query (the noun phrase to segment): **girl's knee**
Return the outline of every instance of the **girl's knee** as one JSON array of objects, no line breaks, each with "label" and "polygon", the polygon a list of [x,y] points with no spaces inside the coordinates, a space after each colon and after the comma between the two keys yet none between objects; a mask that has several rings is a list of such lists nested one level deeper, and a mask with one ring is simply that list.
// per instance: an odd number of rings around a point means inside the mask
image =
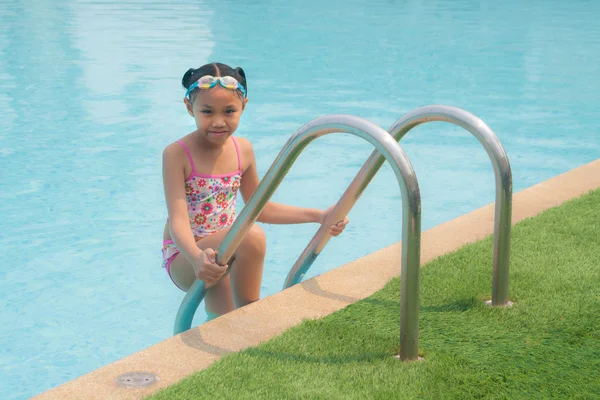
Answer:
[{"label": "girl's knee", "polygon": [[263,229],[259,225],[254,224],[248,232],[240,245],[240,250],[247,251],[257,254],[266,254],[266,236]]}]

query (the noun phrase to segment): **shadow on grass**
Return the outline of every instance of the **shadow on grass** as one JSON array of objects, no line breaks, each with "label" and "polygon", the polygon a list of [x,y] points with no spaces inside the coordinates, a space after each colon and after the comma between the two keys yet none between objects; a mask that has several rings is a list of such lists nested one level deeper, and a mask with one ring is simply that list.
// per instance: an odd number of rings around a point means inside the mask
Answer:
[{"label": "shadow on grass", "polygon": [[[476,307],[482,302],[474,297],[469,297],[456,300],[447,303],[434,305],[420,305],[420,312],[444,312],[465,311]],[[361,301],[361,303],[369,304],[382,307],[382,308],[399,310],[400,305],[400,301],[384,300],[380,299],[366,298]]]},{"label": "shadow on grass", "polygon": [[375,305],[376,306],[380,306],[384,308],[395,308],[393,309],[399,308],[400,302],[399,304],[399,299],[398,301],[386,300],[370,298],[366,298],[361,301],[362,303]]},{"label": "shadow on grass", "polygon": [[333,355],[311,355],[279,352],[275,352],[257,348],[252,348],[244,351],[244,354],[254,357],[263,358],[268,358],[286,362],[309,363],[317,364],[340,365],[355,363],[373,362],[388,359],[393,359],[393,352],[387,353],[383,352],[375,353],[360,353],[361,349],[357,348],[357,354]]},{"label": "shadow on grass", "polygon": [[477,307],[481,303],[476,297],[471,297],[467,298],[458,299],[454,301],[443,304],[422,306],[419,308],[423,312],[445,312],[466,311],[473,308]]}]

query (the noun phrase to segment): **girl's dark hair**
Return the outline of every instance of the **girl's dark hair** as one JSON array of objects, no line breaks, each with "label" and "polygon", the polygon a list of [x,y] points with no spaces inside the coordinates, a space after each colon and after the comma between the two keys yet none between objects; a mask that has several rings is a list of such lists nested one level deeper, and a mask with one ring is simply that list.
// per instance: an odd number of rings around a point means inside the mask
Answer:
[{"label": "girl's dark hair", "polygon": [[[235,69],[223,63],[209,63],[211,64],[206,64],[196,69],[191,68],[183,75],[182,84],[185,89],[189,89],[190,85],[204,75],[209,75],[221,77],[226,76],[231,76],[238,80],[239,83],[243,86],[246,91],[246,97],[248,91],[245,73],[241,67],[236,67]],[[197,88],[190,93],[190,98],[195,93]]]}]

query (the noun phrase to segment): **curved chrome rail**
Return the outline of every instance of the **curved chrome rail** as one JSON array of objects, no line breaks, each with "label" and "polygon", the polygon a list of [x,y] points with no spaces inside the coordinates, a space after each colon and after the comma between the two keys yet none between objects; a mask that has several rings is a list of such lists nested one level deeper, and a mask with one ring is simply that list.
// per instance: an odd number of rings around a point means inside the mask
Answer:
[{"label": "curved chrome rail", "polygon": [[[494,169],[496,184],[493,266],[492,279],[492,305],[509,305],[508,298],[511,220],[512,208],[512,175],[508,158],[499,140],[492,130],[481,119],[466,111],[452,106],[433,105],[416,109],[406,114],[395,122],[388,131],[395,140],[400,141],[409,130],[423,123],[433,121],[444,121],[459,125],[474,135],[485,148],[491,160]],[[317,257],[330,239],[327,227],[347,215],[384,162],[384,158],[376,149],[353,180],[332,211],[327,220],[319,229],[287,275],[284,285],[284,289],[300,282]]]},{"label": "curved chrome rail", "polygon": [[[394,138],[381,128],[366,120],[348,115],[330,115],[315,119],[301,127],[288,141],[277,157],[234,223],[218,249],[218,263],[223,264],[228,262],[272,195],[303,149],[314,139],[333,132],[344,132],[358,136],[368,141],[376,147],[376,154],[381,156],[381,164],[385,158],[390,162],[399,183],[403,205],[402,233],[400,350],[400,360],[415,360],[418,356],[418,307],[421,219],[421,210],[420,193],[415,173],[406,155]],[[174,331],[177,334],[189,329],[194,315],[206,292],[204,281],[196,280],[188,291],[181,304],[176,317]]]}]

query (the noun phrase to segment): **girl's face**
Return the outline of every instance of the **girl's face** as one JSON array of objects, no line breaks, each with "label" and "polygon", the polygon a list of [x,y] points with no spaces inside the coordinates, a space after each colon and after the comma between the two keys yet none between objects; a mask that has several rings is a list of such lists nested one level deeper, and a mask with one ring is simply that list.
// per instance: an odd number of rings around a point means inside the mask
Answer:
[{"label": "girl's face", "polygon": [[248,99],[242,99],[238,93],[232,90],[223,88],[218,85],[210,89],[201,90],[192,96],[193,104],[186,98],[184,99],[188,112],[195,120],[198,131],[202,138],[214,145],[223,145],[230,136],[234,133],[238,126],[243,111]]}]

